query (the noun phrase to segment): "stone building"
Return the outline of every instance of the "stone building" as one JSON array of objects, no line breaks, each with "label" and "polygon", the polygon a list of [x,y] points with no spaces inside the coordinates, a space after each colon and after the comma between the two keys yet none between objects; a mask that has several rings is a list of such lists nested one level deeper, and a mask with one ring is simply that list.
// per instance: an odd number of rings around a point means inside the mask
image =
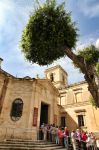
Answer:
[{"label": "stone building", "polygon": [[56,66],[51,68],[50,68],[45,71],[45,79],[33,78],[27,77],[29,76],[22,78],[17,78],[0,68],[0,138],[14,138],[33,139],[37,139],[38,133],[39,128],[42,123],[51,124],[55,123],[57,125],[66,126],[71,130],[80,127],[88,131],[98,132],[99,130],[99,109],[95,109],[91,104],[89,99],[90,95],[90,94],[87,87],[88,87],[87,83],[85,81],[71,85],[68,85],[68,75],[64,69],[59,65]]}]

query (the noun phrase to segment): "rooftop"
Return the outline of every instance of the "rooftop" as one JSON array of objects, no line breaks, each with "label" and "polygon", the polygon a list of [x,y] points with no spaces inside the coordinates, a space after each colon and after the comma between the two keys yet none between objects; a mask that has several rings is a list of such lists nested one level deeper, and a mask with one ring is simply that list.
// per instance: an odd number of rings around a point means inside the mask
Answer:
[{"label": "rooftop", "polygon": [[59,65],[56,65],[56,66],[49,68],[45,70],[45,73],[55,69],[59,68],[65,73],[67,74],[65,75],[68,75],[66,71]]}]

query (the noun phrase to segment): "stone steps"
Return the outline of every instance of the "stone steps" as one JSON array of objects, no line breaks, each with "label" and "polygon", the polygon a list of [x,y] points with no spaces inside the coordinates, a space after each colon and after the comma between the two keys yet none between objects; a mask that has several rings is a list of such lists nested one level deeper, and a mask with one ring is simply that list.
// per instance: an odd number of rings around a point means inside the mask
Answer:
[{"label": "stone steps", "polygon": [[31,144],[33,145],[27,144],[29,145],[22,143],[23,144],[18,143],[20,144],[16,144],[12,143],[14,144],[6,143],[0,143],[0,146],[9,146],[16,147],[14,146],[19,147],[27,147],[27,146],[31,148],[34,147],[32,148],[39,147],[44,148],[45,146],[48,147],[55,147],[56,145],[54,144],[50,145],[52,144],[46,145],[38,145],[34,144],[36,145]]},{"label": "stone steps", "polygon": [[2,144],[9,144],[7,145],[12,144],[16,144],[17,145],[18,144],[23,145],[21,144],[26,145],[36,146],[34,145],[38,146],[36,145],[40,146],[43,145],[41,146],[46,145],[50,145],[51,144],[52,146],[57,144],[53,143],[35,143],[30,142],[32,143],[26,142],[8,142],[10,141],[2,142],[4,141],[0,142],[0,146]]},{"label": "stone steps", "polygon": [[55,149],[61,150],[63,148],[61,147],[62,148],[57,147],[53,147],[52,149],[52,147],[46,148],[35,148],[21,147],[8,147],[2,146],[1,148],[0,146],[0,150],[57,150]]},{"label": "stone steps", "polygon": [[0,142],[0,150],[55,150],[56,149],[63,150],[63,147],[61,146],[59,146],[54,143],[49,142],[45,141],[38,141],[26,140],[12,139],[11,140],[1,141]]}]

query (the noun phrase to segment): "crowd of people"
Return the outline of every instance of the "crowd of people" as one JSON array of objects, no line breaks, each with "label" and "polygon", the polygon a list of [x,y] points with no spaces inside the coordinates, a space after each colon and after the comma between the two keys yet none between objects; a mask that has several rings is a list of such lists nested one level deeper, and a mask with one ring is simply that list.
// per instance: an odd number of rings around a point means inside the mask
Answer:
[{"label": "crowd of people", "polygon": [[73,130],[72,129],[71,133],[67,127],[56,126],[53,124],[54,125],[50,125],[42,123],[42,124],[39,130],[39,139],[42,140],[47,140],[51,142],[55,142],[56,144],[61,145],[67,148],[68,149],[69,149],[69,145],[72,145],[73,150],[77,150],[79,147],[79,149],[90,150],[99,150],[99,138],[98,140],[92,132],[89,132],[91,133],[86,132],[81,129],[76,129],[75,131]]}]

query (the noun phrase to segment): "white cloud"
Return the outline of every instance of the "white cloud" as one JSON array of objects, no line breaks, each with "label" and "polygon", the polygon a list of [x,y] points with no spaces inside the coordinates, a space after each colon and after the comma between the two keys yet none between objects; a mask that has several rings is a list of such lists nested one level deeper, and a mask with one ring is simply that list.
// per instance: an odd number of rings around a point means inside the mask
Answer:
[{"label": "white cloud", "polygon": [[0,1],[0,27],[2,27],[6,20],[6,16],[7,12],[12,10],[13,6],[13,3],[11,1],[7,0],[4,0]]},{"label": "white cloud", "polygon": [[79,50],[80,48],[80,50],[92,44],[94,45],[95,43],[95,39],[93,38],[94,39],[88,38],[90,39],[85,40],[82,42],[78,42],[77,45],[76,50]]},{"label": "white cloud", "polygon": [[79,11],[83,12],[84,15],[90,17],[95,17],[99,16],[99,1],[97,0],[98,1],[94,0],[83,0],[83,2],[79,0],[77,2],[77,3]]},{"label": "white cloud", "polygon": [[99,37],[96,41],[96,48],[98,48],[99,50]]},{"label": "white cloud", "polygon": [[[28,75],[35,78],[36,74],[39,74],[40,77],[44,77],[44,70],[48,67],[40,67],[39,65],[35,64],[32,65],[26,61],[25,60],[24,56],[21,53],[19,48],[19,43],[21,36],[22,31],[28,19],[30,12],[31,11],[33,7],[31,1],[33,0],[28,0],[24,2],[24,0],[16,0],[18,1],[10,0],[1,0],[0,3],[0,41],[1,45],[3,42],[3,47],[0,47],[0,55],[2,55],[4,59],[4,69],[9,72],[13,74],[13,75],[17,75],[19,78],[20,76],[23,77]],[[63,58],[59,60],[54,62],[53,64],[48,66],[49,67],[59,64],[66,70],[69,75],[69,83],[72,83],[84,80],[83,75],[79,73],[80,72],[76,69],[74,69],[74,67],[72,64],[71,60],[67,58]],[[94,39],[92,40],[93,36],[93,34],[88,37],[84,37],[84,40],[81,42],[85,44],[77,44],[80,46],[88,44],[88,41],[95,41],[94,40]],[[84,4],[87,5],[87,4],[84,0]],[[81,4],[82,6],[82,1]]]},{"label": "white cloud", "polygon": [[76,49],[79,50],[77,49],[82,49],[88,46],[89,45],[94,44],[92,45],[96,45],[96,42],[98,38],[99,40],[98,36],[99,38],[99,29],[98,29],[96,30],[94,31],[96,32],[91,32],[91,33],[80,37],[79,41],[77,43]]},{"label": "white cloud", "polygon": [[[3,65],[5,70],[9,70],[12,74],[16,74],[16,72],[20,72],[20,70],[24,72],[27,70],[25,69],[29,67],[33,68],[30,66],[32,65],[25,61],[25,60],[22,54],[21,55],[21,50],[19,48],[19,43],[21,36],[22,31],[28,19],[30,12],[30,10],[34,7],[32,7],[31,3],[28,3],[28,5],[24,5],[24,6],[19,4],[20,1],[16,1],[16,2],[12,0],[3,0],[1,1],[0,2],[0,56],[3,57],[4,61]],[[34,66],[37,66],[35,63]],[[20,68],[18,71],[17,68]],[[15,68],[14,66],[15,64]],[[24,71],[23,69],[24,67]],[[19,66],[21,67],[18,67]]]}]

